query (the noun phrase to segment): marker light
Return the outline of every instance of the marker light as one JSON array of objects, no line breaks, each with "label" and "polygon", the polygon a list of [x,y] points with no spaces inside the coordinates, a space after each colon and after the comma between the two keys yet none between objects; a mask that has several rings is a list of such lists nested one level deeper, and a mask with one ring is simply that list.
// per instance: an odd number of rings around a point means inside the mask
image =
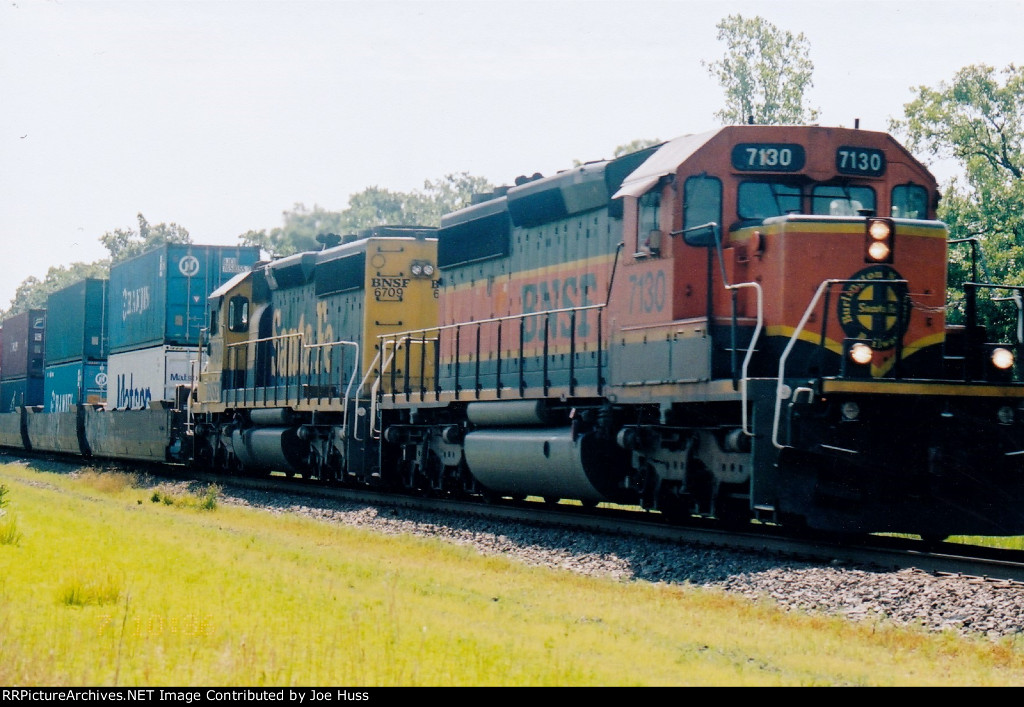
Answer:
[{"label": "marker light", "polygon": [[1014,363],[1014,354],[1008,349],[1002,347],[998,347],[993,349],[990,356],[993,365],[1000,370],[1006,370],[1012,367]]},{"label": "marker light", "polygon": [[872,349],[866,344],[859,342],[852,344],[849,353],[851,359],[856,363],[860,365],[865,365],[871,362],[873,355]]}]

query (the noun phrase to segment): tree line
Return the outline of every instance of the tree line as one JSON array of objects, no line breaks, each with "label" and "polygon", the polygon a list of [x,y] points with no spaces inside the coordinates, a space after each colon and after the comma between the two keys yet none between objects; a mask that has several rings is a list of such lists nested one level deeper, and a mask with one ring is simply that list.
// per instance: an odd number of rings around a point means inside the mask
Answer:
[{"label": "tree line", "polygon": [[[1012,65],[1000,69],[982,64],[965,66],[948,81],[912,89],[911,99],[903,107],[903,117],[891,120],[890,129],[921,160],[953,159],[961,173],[944,186],[938,216],[948,224],[952,240],[976,239],[980,259],[973,263],[969,247],[950,247],[950,292],[979,272],[978,279],[1024,286],[1024,70]],[[727,16],[717,24],[717,39],[726,46],[721,58],[701,64],[724,90],[723,106],[714,116],[723,123],[793,124],[815,122],[820,112],[808,103],[807,92],[813,85],[813,65],[808,38],[779,28],[760,17]],[[425,181],[422,189],[404,192],[373,186],[349,197],[347,207],[339,211],[298,203],[284,212],[282,226],[239,234],[241,244],[260,246],[272,258],[322,247],[316,236],[329,233],[343,235],[379,225],[439,225],[441,215],[467,205],[473,194],[489,192],[494,188],[486,179],[463,172]],[[42,279],[31,276],[23,281],[2,317],[44,305],[49,294],[85,277],[105,277],[111,264],[162,244],[192,242],[187,229],[174,223],[151,225],[140,212],[137,228],[119,228],[99,236],[110,257],[99,261],[52,267]],[[637,139],[616,148],[616,156],[660,142],[656,139]],[[981,313],[991,321],[1005,315],[998,302],[985,302]],[[962,314],[963,302],[953,301],[953,322]],[[1002,326],[1015,326],[1015,312]]]}]

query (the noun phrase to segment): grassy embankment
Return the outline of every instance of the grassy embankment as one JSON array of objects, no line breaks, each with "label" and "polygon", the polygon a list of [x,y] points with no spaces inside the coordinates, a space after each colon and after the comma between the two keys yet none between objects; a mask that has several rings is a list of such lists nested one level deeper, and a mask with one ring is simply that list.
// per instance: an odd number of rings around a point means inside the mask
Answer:
[{"label": "grassy embankment", "polygon": [[0,468],[7,514],[0,519],[0,685],[195,686],[204,685],[458,686],[727,685],[1024,685],[1024,641],[981,640],[796,613],[703,589],[579,577],[566,572],[529,567],[435,540],[388,536],[287,514],[275,515],[216,503],[214,493],[178,497],[136,485],[130,475],[87,473],[77,478],[9,464]]}]

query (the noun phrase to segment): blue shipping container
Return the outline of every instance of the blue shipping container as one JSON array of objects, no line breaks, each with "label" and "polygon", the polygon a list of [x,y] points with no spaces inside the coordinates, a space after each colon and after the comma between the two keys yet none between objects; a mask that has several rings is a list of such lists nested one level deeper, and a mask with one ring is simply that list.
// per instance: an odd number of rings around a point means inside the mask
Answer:
[{"label": "blue shipping container", "polygon": [[0,381],[0,413],[15,412],[20,406],[42,406],[44,385],[42,377],[30,377],[26,378],[13,379]]},{"label": "blue shipping container", "polygon": [[44,412],[69,412],[74,405],[84,404],[101,405],[106,402],[107,368],[105,362],[74,361],[66,363],[48,366],[45,371],[43,398]]},{"label": "blue shipping container", "polygon": [[259,260],[259,248],[244,246],[207,246],[180,244],[168,244],[129,260],[115,264],[111,267],[108,318],[109,349],[112,354],[160,345],[193,346],[199,343],[201,330],[208,325],[208,296],[237,273],[249,270]]},{"label": "blue shipping container", "polygon": [[85,360],[101,360],[106,358],[107,316],[107,279],[89,278],[53,293],[48,297],[45,345],[45,365]]}]

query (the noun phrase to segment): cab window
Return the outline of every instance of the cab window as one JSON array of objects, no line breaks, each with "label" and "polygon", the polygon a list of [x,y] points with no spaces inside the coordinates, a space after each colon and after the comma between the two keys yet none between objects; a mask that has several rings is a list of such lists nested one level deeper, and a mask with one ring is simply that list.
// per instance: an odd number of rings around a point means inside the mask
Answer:
[{"label": "cab window", "polygon": [[873,189],[861,186],[826,185],[814,186],[811,196],[811,213],[817,215],[850,216],[861,216],[875,213],[876,207],[876,197]]},{"label": "cab window", "polygon": [[775,182],[762,182],[748,181],[740,184],[738,194],[738,214],[741,220],[760,220],[771,217],[801,212],[801,193],[799,187]]},{"label": "cab window", "polygon": [[660,207],[661,195],[659,189],[654,189],[640,197],[638,205],[638,252],[648,253],[654,255],[658,255],[660,251]]},{"label": "cab window", "polygon": [[684,185],[684,229],[711,223],[721,224],[722,192],[722,185],[719,179],[703,175],[688,178]]},{"label": "cab window", "polygon": [[249,300],[245,297],[241,295],[236,295],[229,300],[228,315],[228,329],[233,332],[244,332],[248,330],[249,316]]},{"label": "cab window", "polygon": [[922,219],[927,218],[927,191],[922,185],[908,184],[894,187],[892,193],[891,217],[899,218]]}]

